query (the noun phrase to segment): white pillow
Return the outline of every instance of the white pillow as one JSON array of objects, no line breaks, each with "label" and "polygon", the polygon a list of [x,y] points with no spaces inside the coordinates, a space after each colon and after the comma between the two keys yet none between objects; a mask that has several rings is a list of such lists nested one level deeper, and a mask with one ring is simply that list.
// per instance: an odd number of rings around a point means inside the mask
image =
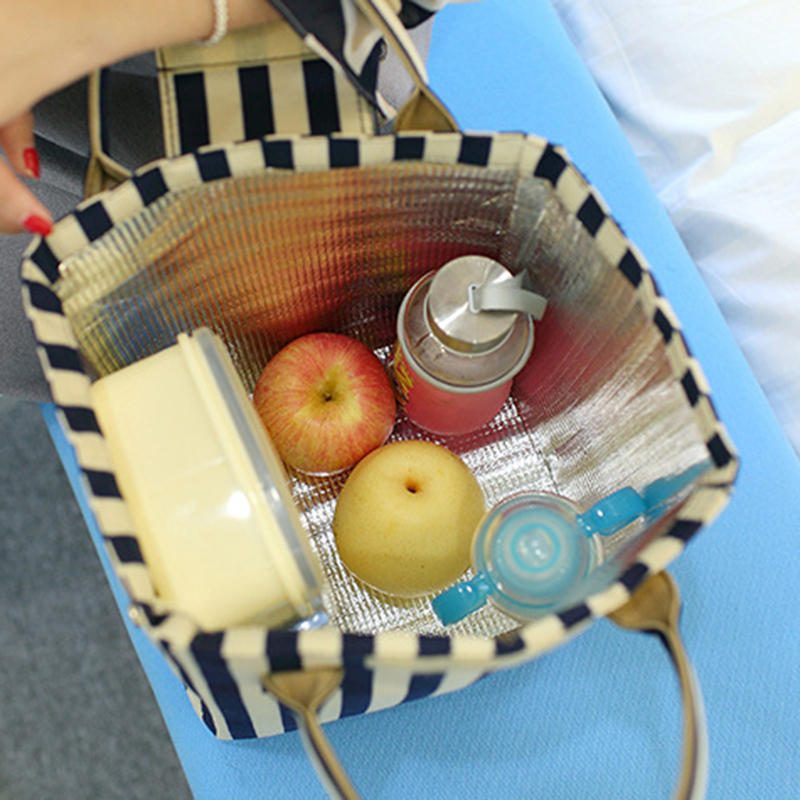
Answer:
[{"label": "white pillow", "polygon": [[651,182],[673,220],[793,444],[800,453],[800,45],[800,2],[793,0],[552,0],[575,44],[610,103]]}]

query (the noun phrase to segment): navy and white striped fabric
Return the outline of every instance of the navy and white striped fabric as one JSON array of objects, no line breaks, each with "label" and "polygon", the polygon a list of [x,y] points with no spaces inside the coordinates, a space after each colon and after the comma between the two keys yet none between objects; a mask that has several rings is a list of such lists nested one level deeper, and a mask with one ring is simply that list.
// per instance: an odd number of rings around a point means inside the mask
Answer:
[{"label": "navy and white striped fabric", "polygon": [[[202,47],[192,44],[162,48],[157,54],[159,85],[166,154],[170,156],[194,151],[210,143],[249,140],[275,133],[300,134],[327,134],[335,132],[373,133],[378,125],[378,114],[354,87],[347,76],[309,48],[286,23],[274,23],[235,32],[213,47]],[[368,72],[377,81],[377,50]]]},{"label": "navy and white striped fabric", "polygon": [[[359,9],[356,0],[317,0],[313,4],[303,0],[272,0],[272,4],[284,17],[302,39],[328,62],[337,66],[367,100],[378,110],[382,104],[376,93],[377,83],[376,67],[380,49],[381,34],[366,19]],[[392,9],[406,28],[413,28],[426,20],[448,2],[448,0],[392,0]]]},{"label": "navy and white striped fabric", "polygon": [[[314,4],[286,0],[273,4],[288,20],[230,33],[219,44],[206,48],[193,43],[163,48],[157,54],[162,120],[165,136],[165,153],[170,156],[191,152],[211,143],[254,139],[275,133],[320,135],[337,132],[374,133],[385,121],[390,110],[377,92],[378,68],[382,53],[381,35],[358,11],[354,0],[320,0]],[[430,17],[447,0],[403,0],[399,19],[410,28]]]},{"label": "navy and white striped fabric", "polygon": [[[522,663],[564,642],[594,621],[620,607],[647,575],[661,571],[682,552],[688,541],[725,506],[737,469],[736,455],[716,414],[701,368],[691,355],[669,304],[660,294],[643,258],[612,218],[602,198],[571,163],[564,150],[539,138],[514,134],[482,135],[431,133],[426,135],[301,137],[268,136],[257,141],[213,147],[145,167],[116,189],[88,200],[56,224],[50,236],[33,240],[22,264],[23,298],[37,340],[40,359],[64,428],[83,472],[84,490],[108,546],[111,562],[132,600],[132,616],[163,650],[185,687],[198,714],[218,737],[226,738],[265,736],[293,728],[291,716],[261,688],[261,676],[270,671],[342,665],[346,671],[343,685],[323,709],[322,720],[363,713],[467,686],[488,672]],[[622,274],[660,335],[676,382],[681,386],[714,466],[683,504],[660,537],[646,545],[634,562],[613,584],[570,609],[549,615],[493,640],[467,636],[423,637],[403,630],[372,635],[346,635],[333,628],[290,633],[249,626],[212,634],[199,631],[192,621],[168,608],[155,594],[91,404],[88,376],[84,373],[75,338],[55,287],[61,261],[89,246],[118,223],[173,191],[265,170],[322,170],[386,164],[404,160],[477,166],[517,171],[548,183],[560,204],[580,221],[609,268]]]}]

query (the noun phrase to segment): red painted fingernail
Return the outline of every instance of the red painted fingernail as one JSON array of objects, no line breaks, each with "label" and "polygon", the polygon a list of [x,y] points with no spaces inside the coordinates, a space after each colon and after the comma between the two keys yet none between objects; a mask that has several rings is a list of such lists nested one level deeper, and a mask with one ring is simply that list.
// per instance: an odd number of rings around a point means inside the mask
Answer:
[{"label": "red painted fingernail", "polygon": [[40,176],[40,162],[38,153],[36,149],[30,146],[23,151],[23,160],[27,171],[31,177],[38,179]]},{"label": "red painted fingernail", "polygon": [[23,222],[23,226],[28,232],[45,236],[49,234],[52,230],[53,226],[49,220],[37,215],[29,215]]}]

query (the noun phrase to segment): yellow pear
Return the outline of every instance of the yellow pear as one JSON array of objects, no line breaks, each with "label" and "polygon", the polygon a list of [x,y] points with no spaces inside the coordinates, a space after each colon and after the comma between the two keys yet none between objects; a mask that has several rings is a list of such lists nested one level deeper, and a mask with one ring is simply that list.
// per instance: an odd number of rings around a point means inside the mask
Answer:
[{"label": "yellow pear", "polygon": [[407,441],[390,444],[374,451],[361,461],[350,475],[338,499],[333,522],[333,528],[339,553],[345,565],[364,583],[383,592],[399,596],[411,596],[435,592],[456,580],[469,566],[471,543],[475,529],[484,512],[484,498],[477,480],[459,458],[442,446],[420,441]]}]

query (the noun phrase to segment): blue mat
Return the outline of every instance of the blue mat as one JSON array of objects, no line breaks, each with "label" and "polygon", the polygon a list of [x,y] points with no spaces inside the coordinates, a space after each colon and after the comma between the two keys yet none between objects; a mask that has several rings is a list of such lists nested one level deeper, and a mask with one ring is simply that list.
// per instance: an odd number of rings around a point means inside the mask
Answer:
[{"label": "blue mat", "polygon": [[[677,312],[690,345],[709,378],[718,410],[741,454],[743,466],[732,503],[714,525],[698,537],[673,569],[685,598],[682,630],[704,690],[710,729],[710,799],[796,798],[800,766],[800,646],[795,608],[800,576],[797,542],[800,514],[800,466],[687,254],[647,184],[611,114],[545,0],[484,0],[444,10],[435,25],[430,67],[432,83],[465,129],[529,131],[565,145],[578,165],[599,188],[627,232],[648,258],[661,288]],[[365,798],[668,798],[677,775],[681,726],[678,688],[670,665],[657,639],[621,631],[602,621],[573,643],[529,665],[491,677],[462,692],[326,726],[333,744]],[[131,637],[150,680],[195,795],[201,800],[323,797],[296,734],[245,743],[216,742],[196,718],[171,672],[146,639],[131,627]],[[44,412],[74,487],[79,486],[73,458],[49,406]],[[126,605],[115,577],[109,576],[123,611]],[[83,503],[93,538],[99,545],[99,535]]]}]

